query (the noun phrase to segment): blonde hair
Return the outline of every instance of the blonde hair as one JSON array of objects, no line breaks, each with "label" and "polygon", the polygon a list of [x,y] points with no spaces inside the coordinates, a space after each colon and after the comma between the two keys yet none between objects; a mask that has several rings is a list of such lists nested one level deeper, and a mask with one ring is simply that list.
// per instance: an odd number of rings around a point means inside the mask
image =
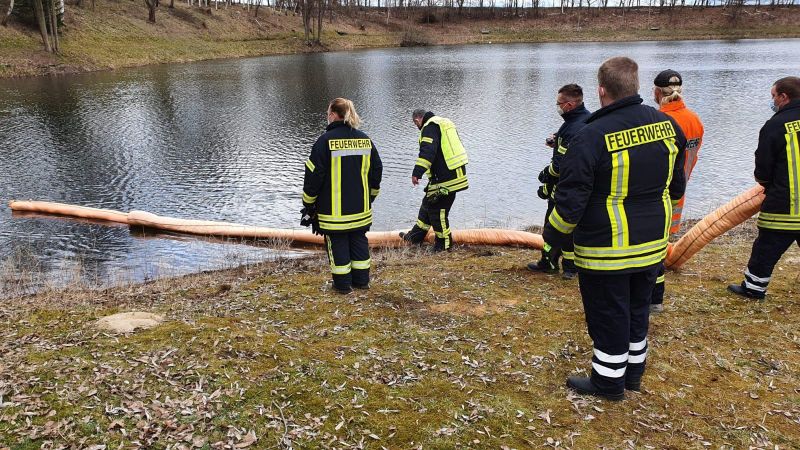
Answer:
[{"label": "blonde hair", "polygon": [[336,113],[339,117],[343,119],[344,123],[353,128],[357,128],[360,124],[360,119],[351,100],[343,98],[336,98],[330,102],[328,109],[332,112]]},{"label": "blonde hair", "polygon": [[669,83],[675,83],[677,85],[672,85],[665,87],[657,87],[660,91],[662,96],[660,100],[660,104],[664,105],[665,104],[682,99],[682,86],[677,84],[677,83],[681,82],[680,77],[674,76],[669,79]]}]

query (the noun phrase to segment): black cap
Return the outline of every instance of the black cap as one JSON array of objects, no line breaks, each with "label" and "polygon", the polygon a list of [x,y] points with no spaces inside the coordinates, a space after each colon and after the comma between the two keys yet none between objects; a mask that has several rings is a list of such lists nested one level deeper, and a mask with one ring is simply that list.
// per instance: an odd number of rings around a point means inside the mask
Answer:
[{"label": "black cap", "polygon": [[[657,75],[654,81],[654,85],[658,87],[681,86],[682,84],[682,78],[680,74],[676,71],[669,69],[661,72]],[[669,82],[673,77],[677,77],[679,81],[675,82]]]}]

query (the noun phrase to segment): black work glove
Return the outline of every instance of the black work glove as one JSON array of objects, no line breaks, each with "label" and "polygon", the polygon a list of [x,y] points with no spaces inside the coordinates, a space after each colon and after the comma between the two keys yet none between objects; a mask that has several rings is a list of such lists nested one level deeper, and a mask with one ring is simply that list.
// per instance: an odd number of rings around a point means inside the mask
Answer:
[{"label": "black work glove", "polygon": [[539,182],[546,184],[557,184],[558,178],[552,175],[549,170],[549,165],[539,173],[538,178]]},{"label": "black work glove", "polygon": [[538,188],[537,192],[537,196],[541,199],[549,199],[550,193],[550,189],[548,185],[542,185]]},{"label": "black work glove", "polygon": [[312,232],[313,234],[322,236],[324,234],[320,227],[319,223],[318,216],[315,215],[311,222]]},{"label": "black work glove", "polygon": [[316,213],[316,209],[314,205],[307,205],[302,208],[300,212],[301,212],[301,218],[300,225],[306,227],[311,226],[317,215]]},{"label": "black work glove", "polygon": [[539,261],[539,265],[547,267],[549,270],[553,270],[557,271],[559,268],[558,264],[558,260],[560,256],[560,249],[553,247],[546,242],[543,244],[541,260]]}]

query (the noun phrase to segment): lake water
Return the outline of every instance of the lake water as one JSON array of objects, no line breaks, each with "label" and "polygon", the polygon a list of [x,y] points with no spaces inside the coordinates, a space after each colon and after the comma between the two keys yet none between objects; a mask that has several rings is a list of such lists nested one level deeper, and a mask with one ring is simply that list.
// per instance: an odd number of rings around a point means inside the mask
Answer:
[{"label": "lake water", "polygon": [[233,221],[273,227],[298,228],[304,162],[312,144],[324,129],[327,102],[338,95],[353,99],[363,119],[363,128],[376,143],[384,163],[384,181],[375,208],[375,230],[408,228],[413,222],[423,192],[409,183],[417,150],[417,132],[409,117],[414,108],[426,108],[455,121],[469,154],[470,190],[459,194],[451,215],[454,227],[521,227],[542,223],[546,204],[536,197],[536,176],[551,156],[543,140],[562,123],[555,111],[555,93],[561,85],[575,81],[585,87],[587,108],[596,110],[596,69],[607,56],[628,55],[639,62],[643,97],[651,105],[652,80],[659,70],[674,68],[684,75],[686,103],[702,117],[707,132],[688,193],[686,216],[698,218],[752,185],[753,156],[759,128],[771,116],[769,88],[778,77],[796,74],[800,63],[800,40],[746,40],[734,41],[485,45],[378,50],[259,58],[157,66],[94,74],[0,81],[0,255],[4,283],[16,283],[15,267],[34,268],[56,284],[69,273],[101,283],[144,279],[253,262],[275,256],[273,249],[192,238],[133,236],[125,226],[108,226],[54,218],[13,217],[6,204],[9,199],[40,199],[127,211],[137,209],[175,217]]}]

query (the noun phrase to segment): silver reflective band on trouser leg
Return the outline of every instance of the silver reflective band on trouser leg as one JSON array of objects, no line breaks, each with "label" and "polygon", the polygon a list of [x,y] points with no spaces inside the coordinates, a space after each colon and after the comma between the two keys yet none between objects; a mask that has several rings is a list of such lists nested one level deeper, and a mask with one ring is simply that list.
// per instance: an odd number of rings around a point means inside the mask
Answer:
[{"label": "silver reflective band on trouser leg", "polygon": [[615,370],[603,364],[622,364],[628,362],[628,351],[622,354],[614,355],[608,354],[594,347],[594,357],[598,361],[592,361],[592,367],[601,376],[612,378],[619,378],[625,376],[626,367],[616,368]]},{"label": "silver reflective band on trouser leg", "polygon": [[749,269],[746,269],[744,274],[745,276],[745,287],[751,290],[759,292],[766,292],[767,287],[772,277],[761,278],[763,277],[758,277],[750,273]]},{"label": "silver reflective band on trouser leg", "polygon": [[629,348],[629,352],[628,363],[635,364],[639,364],[645,362],[648,350],[647,340],[646,338],[640,342],[634,343],[630,343]]}]

